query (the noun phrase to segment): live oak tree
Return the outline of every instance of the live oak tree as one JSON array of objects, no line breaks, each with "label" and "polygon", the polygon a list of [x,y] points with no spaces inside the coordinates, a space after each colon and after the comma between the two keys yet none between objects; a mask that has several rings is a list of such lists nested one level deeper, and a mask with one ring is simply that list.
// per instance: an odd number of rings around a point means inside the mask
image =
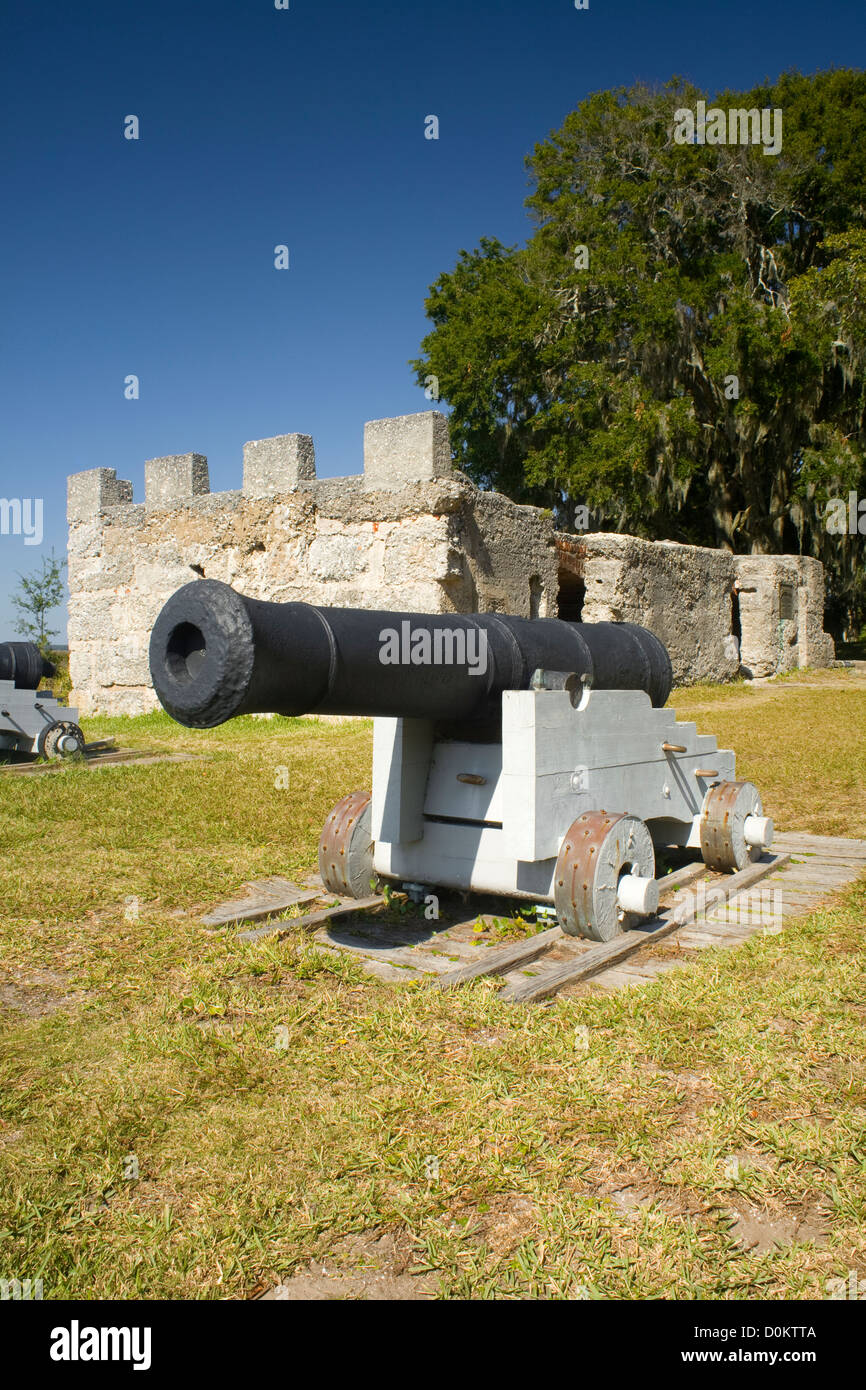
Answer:
[{"label": "live oak tree", "polygon": [[[747,93],[723,92],[712,99],[678,77],[656,90],[641,86],[597,93],[584,100],[527,160],[533,187],[527,203],[535,228],[524,247],[507,247],[488,237],[434,282],[425,305],[432,327],[413,366],[422,385],[433,374],[450,409],[454,461],[479,484],[552,509],[563,529],[574,529],[579,508],[589,508],[593,527],[755,552],[793,552],[819,556],[827,567],[831,608],[838,628],[866,617],[866,536],[831,534],[826,525],[828,501],[854,492],[866,498],[866,73],[836,69],[809,77],[793,72]],[[676,143],[675,112],[703,101],[722,110],[768,108],[782,111],[782,148],[775,156],[756,145]]]}]

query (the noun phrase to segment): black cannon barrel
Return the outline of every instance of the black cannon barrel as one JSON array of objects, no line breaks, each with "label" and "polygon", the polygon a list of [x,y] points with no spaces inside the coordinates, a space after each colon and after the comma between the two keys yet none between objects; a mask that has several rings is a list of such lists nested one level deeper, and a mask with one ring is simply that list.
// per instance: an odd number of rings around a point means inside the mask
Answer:
[{"label": "black cannon barrel", "polygon": [[213,727],[236,715],[266,712],[295,716],[310,712],[457,720],[489,717],[504,690],[528,688],[536,668],[576,672],[595,688],[644,689],[655,705],[664,705],[673,681],[667,648],[651,632],[634,624],[583,624],[554,619],[525,619],[495,614],[414,614],[317,607],[297,602],[281,604],[250,599],[221,582],[204,579],[187,584],[168,600],[155,622],[150,643],[150,667],[155,691],[167,712],[188,727]]},{"label": "black cannon barrel", "polygon": [[56,668],[44,657],[35,643],[11,641],[0,643],[0,680],[12,680],[17,689],[36,690],[43,678],[49,678],[56,673]]}]

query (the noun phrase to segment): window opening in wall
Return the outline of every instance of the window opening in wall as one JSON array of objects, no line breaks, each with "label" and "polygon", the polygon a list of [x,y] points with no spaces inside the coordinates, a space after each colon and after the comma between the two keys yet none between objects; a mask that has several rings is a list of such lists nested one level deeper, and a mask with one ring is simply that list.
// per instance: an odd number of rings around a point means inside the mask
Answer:
[{"label": "window opening in wall", "polygon": [[793,619],[794,613],[794,589],[792,584],[784,583],[780,585],[779,597],[780,603],[780,620],[786,620]]}]

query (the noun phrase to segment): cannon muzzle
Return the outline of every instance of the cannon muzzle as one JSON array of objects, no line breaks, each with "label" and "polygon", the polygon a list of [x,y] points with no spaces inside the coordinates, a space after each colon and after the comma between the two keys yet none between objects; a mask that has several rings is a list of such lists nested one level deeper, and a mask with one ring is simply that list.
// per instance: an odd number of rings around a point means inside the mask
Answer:
[{"label": "cannon muzzle", "polygon": [[169,599],[157,618],[150,641],[150,668],[155,690],[164,708],[180,723],[195,728],[214,727],[237,715],[262,712],[296,716],[308,713],[414,717],[436,720],[475,720],[492,716],[504,690],[527,689],[536,669],[578,673],[585,685],[609,689],[643,689],[657,707],[665,704],[673,680],[667,648],[651,632],[634,624],[583,624],[554,619],[526,619],[496,614],[415,614],[319,607],[297,602],[281,604],[247,598],[221,582],[205,579],[186,584]]}]

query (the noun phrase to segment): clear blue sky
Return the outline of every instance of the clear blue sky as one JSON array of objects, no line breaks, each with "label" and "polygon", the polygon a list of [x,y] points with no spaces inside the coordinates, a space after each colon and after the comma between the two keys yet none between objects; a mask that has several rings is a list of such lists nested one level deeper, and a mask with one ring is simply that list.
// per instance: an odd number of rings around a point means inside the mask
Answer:
[{"label": "clear blue sky", "polygon": [[[791,67],[862,66],[866,51],[864,0],[698,3],[669,0],[590,0],[589,11],[576,11],[572,0],[439,0],[435,3],[296,0],[279,12],[270,0],[145,0],[135,4],[7,0],[0,37],[6,209],[2,224],[2,387],[0,497],[44,497],[43,547],[0,535],[0,640],[13,635],[10,597],[17,571],[31,572],[51,547],[64,552],[66,474],[95,466],[114,466],[142,501],[144,459],[194,450],[208,455],[213,490],[240,486],[243,441],[296,430],[314,435],[320,476],[360,470],[364,420],[429,408],[407,365],[427,327],[422,307],[428,285],[484,234],[512,243],[527,237],[525,156],[591,90],[681,74],[708,91],[747,87]],[[273,269],[273,247],[290,247],[291,270]],[[140,117],[140,140],[123,139],[123,117]],[[124,400],[124,377],[140,377],[140,400]],[[440,140],[424,139],[426,115],[440,117]]]}]

